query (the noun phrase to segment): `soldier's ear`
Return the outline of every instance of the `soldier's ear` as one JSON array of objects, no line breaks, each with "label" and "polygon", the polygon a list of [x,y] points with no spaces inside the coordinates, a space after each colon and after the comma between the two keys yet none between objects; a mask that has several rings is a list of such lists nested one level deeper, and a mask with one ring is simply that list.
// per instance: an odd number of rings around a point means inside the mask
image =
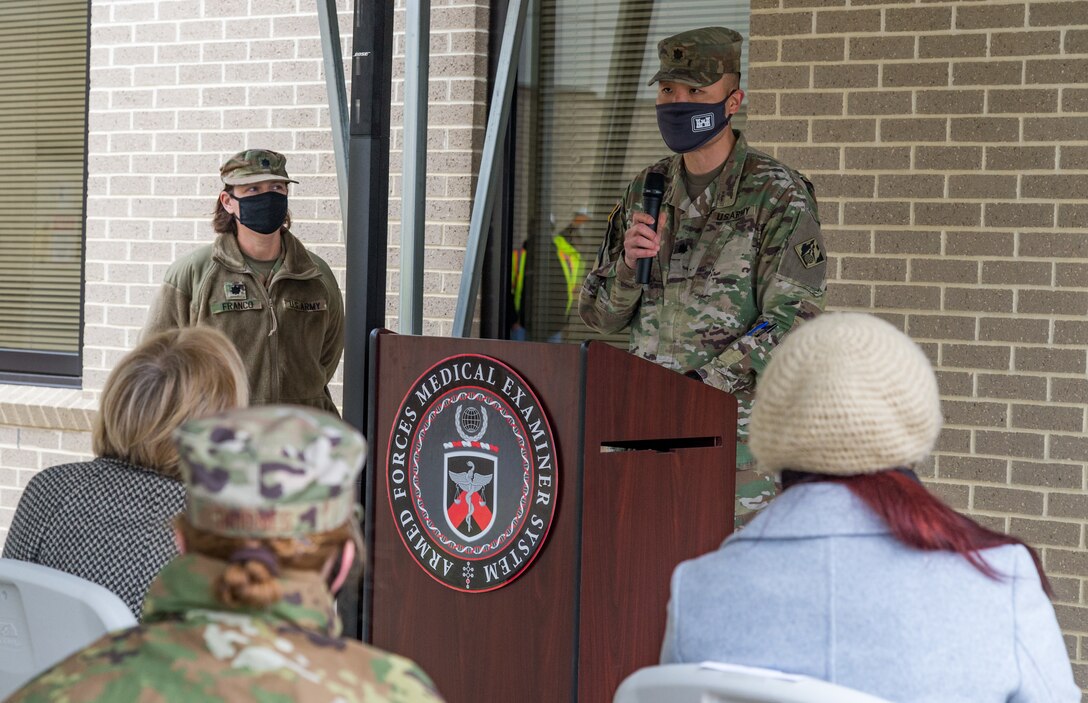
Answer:
[{"label": "soldier's ear", "polygon": [[333,557],[338,563],[334,565],[334,570],[331,581],[329,582],[330,592],[334,594],[338,593],[343,586],[355,561],[356,549],[354,542],[351,540],[345,540],[344,544],[340,551],[339,557]]},{"label": "soldier's ear", "polygon": [[176,544],[179,554],[186,554],[186,549],[185,539],[181,530],[176,525],[173,528],[175,544]]}]

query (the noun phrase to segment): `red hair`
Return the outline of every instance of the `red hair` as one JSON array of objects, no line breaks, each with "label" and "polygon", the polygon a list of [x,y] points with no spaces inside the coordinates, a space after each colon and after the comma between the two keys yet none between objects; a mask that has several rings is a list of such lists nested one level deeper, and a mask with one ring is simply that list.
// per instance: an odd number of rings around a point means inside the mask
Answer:
[{"label": "red hair", "polygon": [[890,470],[873,474],[849,476],[833,476],[813,474],[802,474],[795,480],[783,476],[786,486],[804,482],[831,482],[840,483],[848,488],[889,526],[894,537],[907,546],[924,551],[950,551],[962,556],[988,578],[999,580],[1002,576],[980,554],[981,550],[1007,545],[1021,545],[1028,549],[1034,563],[1044,590],[1048,596],[1054,597],[1037,552],[1020,539],[987,528],[967,517],[956,512],[932,494],[909,472]]}]

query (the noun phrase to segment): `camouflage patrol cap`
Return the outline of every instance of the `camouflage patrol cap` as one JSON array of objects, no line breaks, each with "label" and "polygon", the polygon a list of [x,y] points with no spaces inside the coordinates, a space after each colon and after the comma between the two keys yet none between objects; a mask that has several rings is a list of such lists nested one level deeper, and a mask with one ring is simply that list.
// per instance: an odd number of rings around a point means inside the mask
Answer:
[{"label": "camouflage patrol cap", "polygon": [[714,83],[727,73],[740,73],[743,36],[734,30],[722,27],[705,27],[680,33],[662,40],[658,44],[658,52],[661,64],[660,69],[647,84],[665,80],[697,87],[704,87]]},{"label": "camouflage patrol cap", "polygon": [[187,519],[192,526],[218,534],[239,537],[293,537],[332,530],[352,518],[355,502],[355,484],[363,466],[367,444],[361,434],[335,416],[320,410],[289,406],[262,406],[231,411],[187,422],[175,434],[179,447],[181,473],[187,488]]},{"label": "camouflage patrol cap", "polygon": [[259,149],[243,150],[231,157],[220,169],[221,177],[225,185],[242,185],[272,180],[276,180],[294,183],[299,183],[289,177],[285,169],[286,157],[280,153],[269,150]]}]

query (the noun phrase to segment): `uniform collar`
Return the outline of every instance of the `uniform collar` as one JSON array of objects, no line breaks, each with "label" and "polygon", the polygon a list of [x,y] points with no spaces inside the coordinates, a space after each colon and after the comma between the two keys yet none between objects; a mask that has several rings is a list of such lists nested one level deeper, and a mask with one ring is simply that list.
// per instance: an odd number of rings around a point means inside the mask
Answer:
[{"label": "uniform collar", "polygon": [[[728,208],[735,203],[748,151],[747,143],[743,134],[737,130],[733,130],[735,144],[727,159],[724,167],[716,182],[716,192],[713,209]],[[687,199],[687,193],[683,178],[683,154],[676,154],[669,159],[666,177],[669,184],[663,198],[664,202],[679,210]]]},{"label": "uniform collar", "polygon": [[888,525],[845,486],[837,483],[822,482],[798,484],[784,491],[772,500],[768,506],[760,511],[744,529],[728,538],[726,542],[765,539],[778,539],[891,534]]},{"label": "uniform collar", "polygon": [[[305,278],[319,275],[319,271],[302,244],[288,229],[281,229],[283,263],[280,271],[296,278]],[[246,272],[246,264],[237,240],[237,236],[231,233],[225,233],[218,235],[214,245],[213,257],[229,270],[239,273]]]},{"label": "uniform collar", "polygon": [[214,611],[239,612],[254,617],[280,621],[306,630],[322,632],[337,637],[340,632],[340,622],[336,612],[333,598],[319,573],[315,572],[286,570],[277,580],[284,595],[281,601],[268,609],[233,608],[219,602],[213,595],[212,586],[228,565],[227,562],[195,554],[185,554],[174,559],[164,567],[151,585],[144,606],[143,622],[147,623],[174,618],[195,611]]}]

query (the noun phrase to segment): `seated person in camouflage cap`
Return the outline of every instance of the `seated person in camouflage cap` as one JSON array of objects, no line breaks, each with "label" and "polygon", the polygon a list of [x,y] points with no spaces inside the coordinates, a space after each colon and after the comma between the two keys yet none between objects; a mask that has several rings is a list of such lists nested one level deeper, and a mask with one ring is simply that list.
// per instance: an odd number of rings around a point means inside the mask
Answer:
[{"label": "seated person in camouflage cap", "polygon": [[343,350],[343,299],[336,280],[325,260],[305,248],[289,229],[288,183],[297,183],[286,172],[286,157],[274,151],[253,148],[234,155],[220,168],[223,190],[219,193],[212,220],[217,239],[179,259],[169,268],[145,326],[145,334],[166,329],[202,325],[222,330],[238,349],[246,366],[250,388],[250,403],[256,405],[281,403],[304,405],[337,412],[327,385],[337,369]]},{"label": "seated person in camouflage cap", "polygon": [[233,412],[187,423],[178,433],[182,472],[188,489],[186,512],[176,521],[183,554],[168,565],[150,587],[143,626],[107,636],[35,679],[10,700],[125,701],[160,699],[178,701],[321,701],[410,703],[441,701],[428,677],[410,661],[351,640],[340,639],[333,598],[361,549],[353,496],[364,458],[366,442],[354,429],[327,413],[296,407],[269,406]]},{"label": "seated person in camouflage cap", "polygon": [[170,521],[184,508],[185,488],[180,476],[178,452],[173,434],[184,422],[247,404],[248,386],[241,359],[228,340],[214,328],[172,329],[146,338],[115,365],[104,386],[92,430],[93,461],[50,466],[34,476],[24,490],[4,544],[3,557],[31,562],[66,572],[99,584],[120,596],[139,619],[146,593],[154,577],[178,553]]},{"label": "seated person in camouflage cap", "polygon": [[[776,345],[797,321],[816,316],[824,307],[826,262],[815,200],[807,180],[783,164],[748,146],[743,134],[727,127],[745,97],[740,85],[742,35],[722,27],[703,27],[663,39],[658,45],[660,69],[649,82],[657,84],[656,110],[659,129],[667,147],[676,154],[645,168],[628,187],[612,211],[595,266],[587,276],[580,297],[580,317],[592,328],[608,335],[630,327],[630,352],[735,395],[739,402],[736,512],[739,524],[767,503],[776,490],[772,474],[758,470],[746,445],[748,420],[757,381]],[[656,231],[651,216],[641,211],[644,186],[650,173],[664,176],[665,186]],[[653,258],[649,284],[637,284],[635,269],[639,258]]]}]

